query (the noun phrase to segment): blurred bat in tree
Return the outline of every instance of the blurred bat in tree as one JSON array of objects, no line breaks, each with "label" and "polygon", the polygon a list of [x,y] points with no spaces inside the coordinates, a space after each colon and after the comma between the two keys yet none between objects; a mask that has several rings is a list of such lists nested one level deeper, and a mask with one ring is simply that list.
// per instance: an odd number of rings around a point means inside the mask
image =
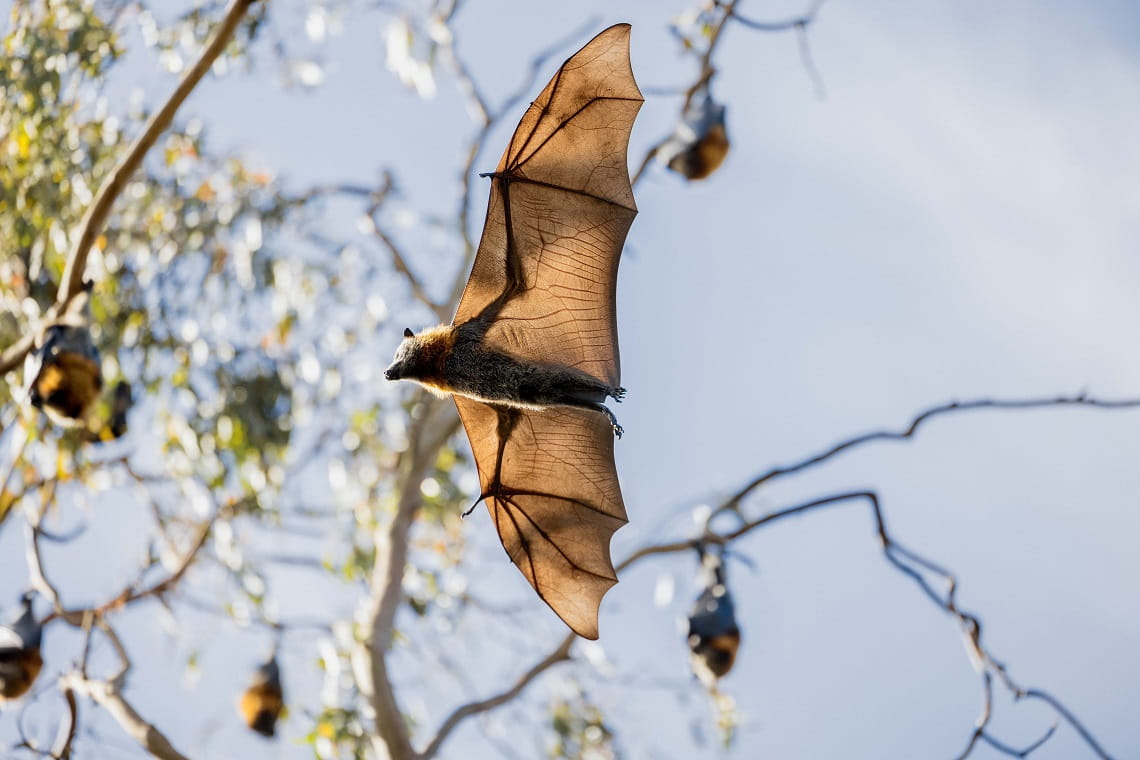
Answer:
[{"label": "blurred bat in tree", "polygon": [[80,422],[102,388],[100,358],[87,326],[85,312],[88,295],[86,291],[74,297],[68,312],[43,328],[25,362],[25,379],[31,404],[43,410],[57,423],[72,427]]},{"label": "blurred bat in tree", "polygon": [[275,736],[276,724],[284,706],[280,670],[275,653],[267,662],[258,668],[250,685],[242,694],[239,701],[239,709],[246,724],[250,729],[267,738]]},{"label": "blurred bat in tree", "polygon": [[0,703],[21,697],[29,690],[40,672],[43,664],[41,653],[42,627],[34,616],[32,602],[35,594],[28,592],[21,599],[22,613],[13,623],[0,626]]},{"label": "blurred bat in tree", "polygon": [[729,145],[725,124],[725,106],[714,102],[706,88],[703,98],[695,98],[685,110],[673,136],[661,147],[659,155],[669,168],[690,180],[700,180],[708,177],[721,165],[728,153]]},{"label": "blurred bat in tree", "polygon": [[723,556],[698,546],[701,557],[703,590],[690,613],[688,642],[691,652],[691,661],[694,672],[703,683],[710,687],[720,678],[727,674],[733,666],[740,641],[740,631],[735,618],[733,600],[727,589]]},{"label": "blurred bat in tree", "polygon": [[613,458],[613,437],[623,432],[604,400],[621,401],[615,296],[618,262],[626,235],[636,213],[626,156],[633,121],[643,101],[631,72],[628,24],[618,24],[603,31],[565,62],[524,115],[491,178],[491,190],[486,222],[470,277],[452,323],[415,334],[408,330],[385,377],[412,380],[454,398],[472,447],[480,476],[481,494],[508,554],[540,596],[580,636],[597,639],[598,608],[603,594],[617,582],[608,546],[613,533],[627,521]]},{"label": "blurred bat in tree", "polygon": [[132,390],[129,383],[121,380],[114,386],[111,413],[108,427],[110,434],[113,438],[121,438],[127,431],[127,416],[133,404]]}]

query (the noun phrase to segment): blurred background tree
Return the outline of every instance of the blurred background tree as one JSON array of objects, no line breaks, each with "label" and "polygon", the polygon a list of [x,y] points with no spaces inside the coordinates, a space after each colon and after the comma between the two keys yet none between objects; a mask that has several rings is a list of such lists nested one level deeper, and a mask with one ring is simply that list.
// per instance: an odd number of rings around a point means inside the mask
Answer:
[{"label": "blurred background tree", "polygon": [[[638,593],[655,596],[660,617],[650,622],[629,597],[607,597],[602,644],[576,641],[513,574],[485,521],[458,518],[479,490],[452,404],[380,382],[401,329],[449,320],[476,244],[486,186],[474,175],[490,167],[522,110],[560,61],[606,22],[573,12],[578,28],[545,25],[528,9],[515,22],[538,35],[464,36],[469,49],[503,48],[476,70],[457,43],[464,15],[493,30],[496,11],[445,0],[401,6],[369,2],[206,2],[187,7],[119,0],[13,0],[5,27],[0,65],[0,245],[0,347],[19,347],[53,309],[93,198],[179,76],[195,65],[223,16],[237,20],[210,72],[122,189],[83,257],[93,288],[89,312],[106,388],[81,429],[57,428],[24,403],[18,362],[4,375],[0,504],[3,600],[35,587],[39,617],[47,617],[43,673],[28,696],[0,706],[0,743],[14,756],[307,757],[526,757],[581,758],[692,756],[671,742],[656,749],[633,705],[644,692],[663,693],[692,747],[710,752],[740,741],[738,701],[712,683],[707,691],[686,673],[683,623],[688,593],[674,594],[672,570]],[[808,45],[819,3],[774,22],[755,21],[733,2],[646,13],[634,35],[654,36],[675,65],[664,72],[634,63],[647,95],[663,103],[636,136],[630,165],[639,180],[664,174],[675,123],[686,110],[692,126],[715,79],[721,33],[770,32],[799,46],[784,55],[809,76],[797,84],[813,99],[824,86]],[[984,648],[975,617],[960,609],[943,570],[889,540],[880,523],[886,557],[959,623],[986,696],[975,728],[973,695],[947,731],[973,750],[1012,754],[1047,736],[1055,716],[1083,752],[1109,756],[1048,693],[1019,746],[1003,745],[988,725],[992,683],[1031,697]],[[693,575],[692,540],[732,543],[768,522],[777,502],[750,500],[756,487],[784,475],[778,471],[703,507],[686,489],[665,509],[631,506],[632,519],[644,525],[614,557],[673,556],[677,574]],[[271,653],[282,665],[286,708],[273,745],[241,726],[235,701]],[[607,632],[653,642],[649,649],[670,660],[656,673],[615,666],[604,647]],[[379,28],[384,64],[408,95],[374,96],[379,60],[361,57]],[[376,134],[368,155],[336,150],[333,122]],[[415,164],[434,143],[458,172],[416,171]],[[803,499],[810,509],[865,499],[866,492],[839,489],[834,497]],[[657,267],[683,254],[637,249],[630,252]],[[1076,395],[1026,402],[1031,406],[1100,404]],[[371,35],[341,49],[333,41],[366,27]],[[133,403],[121,428],[125,397],[111,392],[128,383]],[[642,630],[652,625],[677,645],[671,650]],[[685,317],[684,297],[662,298]]]}]

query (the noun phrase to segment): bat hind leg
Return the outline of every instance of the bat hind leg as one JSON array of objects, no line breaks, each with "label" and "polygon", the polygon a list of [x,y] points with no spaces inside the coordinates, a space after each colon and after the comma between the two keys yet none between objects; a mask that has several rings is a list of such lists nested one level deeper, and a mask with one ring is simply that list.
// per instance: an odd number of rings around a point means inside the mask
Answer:
[{"label": "bat hind leg", "polygon": [[601,402],[607,397],[612,397],[619,403],[625,394],[625,388],[613,388],[589,377],[583,378],[572,377],[571,379],[559,378],[559,390],[542,399],[547,403],[597,410],[606,416],[610,422],[617,437],[621,438],[624,432],[612,411]]},{"label": "bat hind leg", "polygon": [[604,414],[611,423],[615,436],[620,439],[625,431],[618,422],[616,417],[612,411],[602,403],[594,402],[586,402],[575,405],[580,405],[585,407],[594,409]]}]

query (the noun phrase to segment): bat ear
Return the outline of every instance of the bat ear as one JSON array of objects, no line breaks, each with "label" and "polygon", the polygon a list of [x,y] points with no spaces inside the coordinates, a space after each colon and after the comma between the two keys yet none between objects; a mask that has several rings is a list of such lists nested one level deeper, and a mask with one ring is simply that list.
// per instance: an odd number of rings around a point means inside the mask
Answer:
[{"label": "bat ear", "polygon": [[416,336],[410,328],[405,328],[403,335],[404,338],[412,338]]}]

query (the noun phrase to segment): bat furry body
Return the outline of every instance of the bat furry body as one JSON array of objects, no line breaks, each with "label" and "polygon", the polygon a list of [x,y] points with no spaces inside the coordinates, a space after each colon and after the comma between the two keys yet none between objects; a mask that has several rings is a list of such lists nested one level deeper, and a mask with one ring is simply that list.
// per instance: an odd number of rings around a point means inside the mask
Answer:
[{"label": "bat furry body", "polygon": [[392,364],[384,374],[387,380],[407,379],[415,381],[440,394],[457,394],[486,403],[531,410],[540,410],[555,406],[567,406],[591,409],[605,414],[619,438],[624,433],[612,412],[602,402],[609,396],[620,402],[626,391],[622,388],[609,386],[588,374],[573,368],[537,362],[521,361],[503,352],[487,347],[483,339],[487,326],[477,319],[459,326],[439,326],[415,335],[408,329]]},{"label": "bat furry body", "polygon": [[725,125],[725,105],[716,104],[707,93],[703,99],[695,101],[686,111],[674,135],[662,150],[669,168],[690,180],[699,180],[707,178],[724,162],[730,146]]},{"label": "bat furry body", "polygon": [[730,671],[734,664],[741,637],[739,628],[735,618],[733,600],[727,589],[722,558],[711,553],[702,555],[703,568],[707,579],[704,590],[698,598],[689,617],[689,642],[693,671],[702,682],[710,685]]},{"label": "bat furry body", "polygon": [[35,620],[32,608],[32,594],[27,594],[22,598],[23,612],[12,624],[0,627],[0,702],[16,699],[26,694],[41,671],[43,663],[40,650],[42,637],[42,626]]},{"label": "bat furry body", "polygon": [[30,386],[29,398],[33,405],[46,411],[57,421],[72,424],[81,419],[103,387],[97,353],[85,327],[68,325],[52,325],[48,329],[33,361],[38,366]]},{"label": "bat furry body", "polygon": [[100,357],[88,330],[86,313],[91,283],[86,283],[83,291],[73,299],[66,312],[44,327],[38,336],[34,348],[26,357],[24,372],[29,401],[59,424],[71,427],[79,423],[100,392],[103,384],[100,365]]},{"label": "bat furry body", "polygon": [[280,670],[275,657],[258,669],[252,683],[242,694],[239,701],[239,709],[246,724],[250,729],[267,738],[275,736],[276,724],[284,706],[283,693],[280,677]]},{"label": "bat furry body", "polygon": [[621,23],[603,31],[565,62],[523,116],[491,178],[487,217],[472,271],[452,323],[415,334],[407,330],[386,378],[411,380],[454,398],[479,470],[481,494],[507,553],[539,595],[578,635],[596,639],[600,599],[617,581],[609,549],[610,538],[627,520],[613,460],[613,440],[623,432],[604,400],[622,400],[616,324],[616,269],[625,237],[637,211],[630,184],[626,152],[633,121],[643,101],[633,77],[629,56],[629,26]]}]

